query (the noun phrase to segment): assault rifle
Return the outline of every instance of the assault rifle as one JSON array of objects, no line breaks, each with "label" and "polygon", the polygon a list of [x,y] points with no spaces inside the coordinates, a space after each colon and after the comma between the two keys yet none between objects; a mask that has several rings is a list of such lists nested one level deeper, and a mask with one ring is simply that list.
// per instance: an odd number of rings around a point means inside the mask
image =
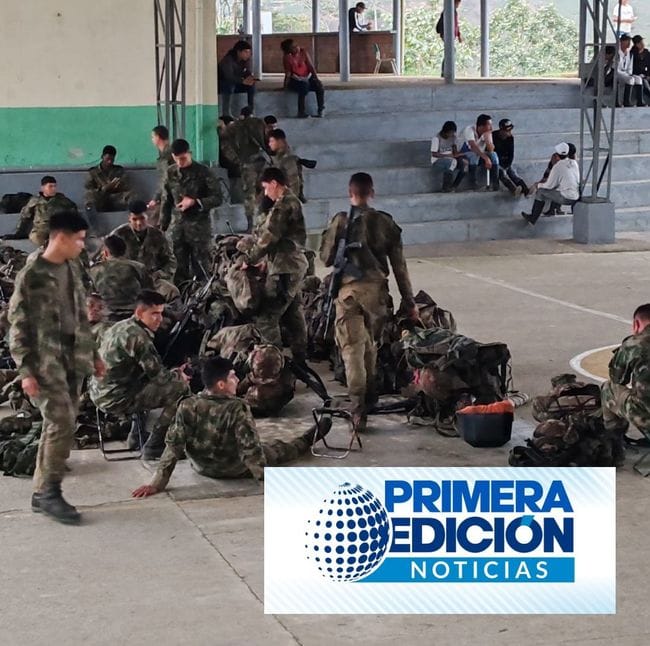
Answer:
[{"label": "assault rifle", "polygon": [[304,362],[297,362],[287,357],[285,360],[286,364],[297,378],[299,379],[317,395],[321,398],[325,406],[329,406],[333,398],[329,394],[325,385],[320,376],[309,366]]},{"label": "assault rifle", "polygon": [[338,241],[337,248],[327,295],[324,303],[325,319],[326,321],[324,333],[324,338],[327,338],[328,331],[334,302],[338,295],[344,274],[350,275],[359,280],[362,276],[362,272],[354,264],[350,263],[347,254],[348,250],[353,249],[360,249],[363,245],[359,242],[349,242],[350,231],[356,208],[355,206],[351,206],[344,231]]}]

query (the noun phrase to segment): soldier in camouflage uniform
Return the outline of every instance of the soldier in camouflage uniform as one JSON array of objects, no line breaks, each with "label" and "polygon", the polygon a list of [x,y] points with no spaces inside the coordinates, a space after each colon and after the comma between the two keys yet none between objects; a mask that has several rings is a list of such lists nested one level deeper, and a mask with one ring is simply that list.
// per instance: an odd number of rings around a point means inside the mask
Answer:
[{"label": "soldier in camouflage uniform", "polygon": [[283,347],[280,323],[287,330],[293,357],[299,362],[307,359],[307,337],[305,320],[300,297],[301,284],[309,266],[303,248],[306,241],[306,229],[300,202],[287,186],[283,172],[276,168],[268,168],[262,173],[261,182],[266,195],[274,202],[273,206],[252,245],[250,239],[244,238],[236,247],[247,255],[247,264],[256,264],[265,259],[267,272],[264,300],[254,322],[264,338],[278,347]]},{"label": "soldier in camouflage uniform", "polygon": [[142,263],[125,258],[126,246],[123,240],[116,236],[108,236],[104,241],[103,260],[93,265],[90,270],[90,275],[96,290],[101,296],[107,311],[109,321],[119,321],[131,316],[135,307],[136,299],[141,291],[153,288],[153,282],[150,274]]},{"label": "soldier in camouflage uniform", "polygon": [[106,374],[102,380],[92,379],[90,383],[90,396],[97,407],[104,412],[118,416],[162,408],[162,412],[144,448],[143,454],[146,459],[154,459],[160,456],[164,447],[165,434],[175,414],[179,399],[190,394],[188,384],[189,378],[181,368],[174,370],[165,368],[153,342],[154,333],[160,326],[165,299],[154,291],[144,291],[139,295],[134,314],[131,318],[115,324],[103,334],[99,353],[106,365]]},{"label": "soldier in camouflage uniform", "polygon": [[11,353],[19,372],[23,393],[36,400],[43,419],[43,429],[36,462],[32,508],[35,512],[43,512],[62,522],[78,523],[81,515],[62,498],[61,487],[67,459],[73,442],[80,390],[83,380],[93,372],[100,380],[104,373],[104,366],[97,354],[86,312],[84,290],[79,263],[75,261],[82,249],[88,223],[76,213],[57,213],[50,218],[50,240],[47,248],[26,265],[17,277],[15,290],[10,300],[9,321],[11,325],[9,339]]},{"label": "soldier in camouflage uniform", "polygon": [[603,384],[601,392],[604,424],[608,430],[626,432],[630,423],[650,439],[650,303],[638,307],[633,316],[633,335],[626,338],[615,352],[609,364],[609,380]]},{"label": "soldier in camouflage uniform", "polygon": [[178,287],[194,275],[202,276],[211,269],[211,227],[210,210],[220,205],[223,198],[218,180],[206,166],[193,161],[188,142],[182,139],[176,139],[172,144],[172,154],[175,163],[166,170],[162,187],[162,208],[161,227],[165,232],[169,227],[173,251],[177,261],[177,266],[173,281]]},{"label": "soldier in camouflage uniform", "polygon": [[115,229],[110,235],[120,237],[125,243],[126,249],[125,258],[136,261],[143,264],[154,280],[154,289],[163,295],[168,303],[181,295],[172,282],[176,268],[177,262],[165,234],[159,229],[148,225],[147,206],[141,199],[129,203],[129,221]]},{"label": "soldier in camouflage uniform", "polygon": [[286,140],[286,135],[284,131],[280,129],[276,129],[270,132],[268,143],[269,148],[273,154],[271,158],[271,165],[282,170],[287,178],[288,185],[291,190],[303,203],[305,202],[303,189],[304,185],[302,171],[302,167],[299,157],[293,154]]},{"label": "soldier in camouflage uniform", "polygon": [[244,197],[244,205],[248,226],[248,232],[252,231],[254,223],[259,191],[259,177],[268,161],[268,156],[266,148],[266,135],[264,121],[251,115],[240,119],[232,126],[230,136],[241,170],[242,190]]},{"label": "soldier in camouflage uniform", "polygon": [[[156,161],[156,169],[158,173],[161,185],[167,168],[174,163],[171,152],[171,147],[169,139],[169,132],[166,126],[159,125],[153,128],[151,135],[152,142],[158,151],[158,157]],[[151,226],[158,227],[160,221],[161,199],[161,190],[159,188],[154,196],[146,206],[149,211],[148,221]]]},{"label": "soldier in camouflage uniform", "polygon": [[20,218],[15,233],[3,236],[4,240],[24,239],[28,237],[37,246],[44,246],[47,241],[49,233],[49,220],[54,213],[67,212],[77,212],[77,206],[62,193],[58,193],[56,179],[52,176],[44,176],[41,180],[41,186],[39,194],[31,198],[20,213]]},{"label": "soldier in camouflage uniform", "polygon": [[85,187],[84,203],[87,210],[92,209],[102,212],[119,211],[126,210],[127,205],[134,197],[129,185],[128,178],[124,167],[114,164],[117,152],[114,146],[108,145],[103,148],[100,164],[89,169]]},{"label": "soldier in camouflage uniform", "polygon": [[[321,239],[320,258],[327,267],[334,265],[339,241],[343,237],[347,240],[346,261],[336,302],[335,336],[343,360],[354,421],[361,430],[365,427],[367,411],[376,401],[376,385],[375,380],[377,351],[387,319],[390,297],[388,288],[389,260],[402,298],[402,308],[410,318],[417,318],[417,310],[403,252],[401,230],[389,214],[374,209],[368,204],[374,195],[373,179],[366,173],[356,173],[350,178],[349,193],[352,207],[350,215],[341,212],[334,216]],[[350,249],[351,244],[359,245]]]},{"label": "soldier in camouflage uniform", "polygon": [[[151,483],[140,487],[133,492],[133,497],[146,497],[164,490],[167,485],[178,460],[187,454],[193,467],[199,474],[213,478],[235,478],[252,477],[258,480],[264,479],[264,466],[274,466],[294,460],[309,450],[314,434],[312,429],[290,441],[277,439],[267,442],[260,440],[250,408],[236,393],[239,380],[230,361],[221,357],[204,359],[202,370],[202,378],[207,387],[204,391],[180,402],[175,420],[166,437],[166,447]],[[331,426],[324,426],[320,432],[320,437],[325,436]]]},{"label": "soldier in camouflage uniform", "polygon": [[104,302],[100,294],[96,293],[91,293],[86,300],[87,313],[91,331],[96,347],[99,347],[103,333],[113,324],[106,320]]}]

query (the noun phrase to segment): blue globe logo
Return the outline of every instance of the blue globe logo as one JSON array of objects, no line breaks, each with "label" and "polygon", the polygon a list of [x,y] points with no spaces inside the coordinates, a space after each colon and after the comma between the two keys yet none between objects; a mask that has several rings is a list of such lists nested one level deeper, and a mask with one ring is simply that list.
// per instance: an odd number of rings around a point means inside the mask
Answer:
[{"label": "blue globe logo", "polygon": [[307,522],[306,541],[307,559],[313,562],[324,577],[337,581],[355,581],[369,574],[379,566],[389,545],[390,527],[386,511],[382,503],[369,491],[358,485],[353,486],[349,483],[343,483],[328,498],[324,499],[316,518]]}]

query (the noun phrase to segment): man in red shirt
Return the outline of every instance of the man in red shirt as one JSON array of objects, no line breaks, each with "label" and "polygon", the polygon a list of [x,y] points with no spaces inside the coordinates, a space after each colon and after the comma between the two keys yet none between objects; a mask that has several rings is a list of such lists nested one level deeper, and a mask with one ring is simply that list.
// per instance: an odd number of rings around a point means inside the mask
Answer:
[{"label": "man in red shirt", "polygon": [[324,115],[324,88],[318,77],[310,56],[303,48],[297,46],[292,39],[287,39],[281,42],[281,48],[284,53],[283,60],[285,75],[284,88],[298,93],[298,118],[305,118],[309,116],[305,108],[305,98],[310,91],[316,92],[318,111],[316,116],[320,118]]}]

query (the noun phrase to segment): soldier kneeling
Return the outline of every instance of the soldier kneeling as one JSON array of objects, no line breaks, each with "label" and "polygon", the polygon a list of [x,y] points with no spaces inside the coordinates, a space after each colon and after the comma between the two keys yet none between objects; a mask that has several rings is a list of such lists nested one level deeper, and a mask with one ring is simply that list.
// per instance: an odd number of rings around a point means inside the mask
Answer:
[{"label": "soldier kneeling", "polygon": [[[151,483],[138,488],[132,493],[133,497],[146,497],[164,490],[168,483],[177,461],[186,453],[195,471],[202,475],[213,478],[233,478],[252,477],[259,481],[263,479],[265,466],[274,466],[296,459],[311,447],[313,433],[312,429],[289,441],[275,439],[269,442],[260,441],[253,416],[247,403],[236,396],[239,381],[231,361],[221,357],[205,358],[202,368],[202,377],[205,390],[180,402],[175,420],[166,435],[166,447]],[[329,426],[320,430],[322,438],[329,430]]]}]

